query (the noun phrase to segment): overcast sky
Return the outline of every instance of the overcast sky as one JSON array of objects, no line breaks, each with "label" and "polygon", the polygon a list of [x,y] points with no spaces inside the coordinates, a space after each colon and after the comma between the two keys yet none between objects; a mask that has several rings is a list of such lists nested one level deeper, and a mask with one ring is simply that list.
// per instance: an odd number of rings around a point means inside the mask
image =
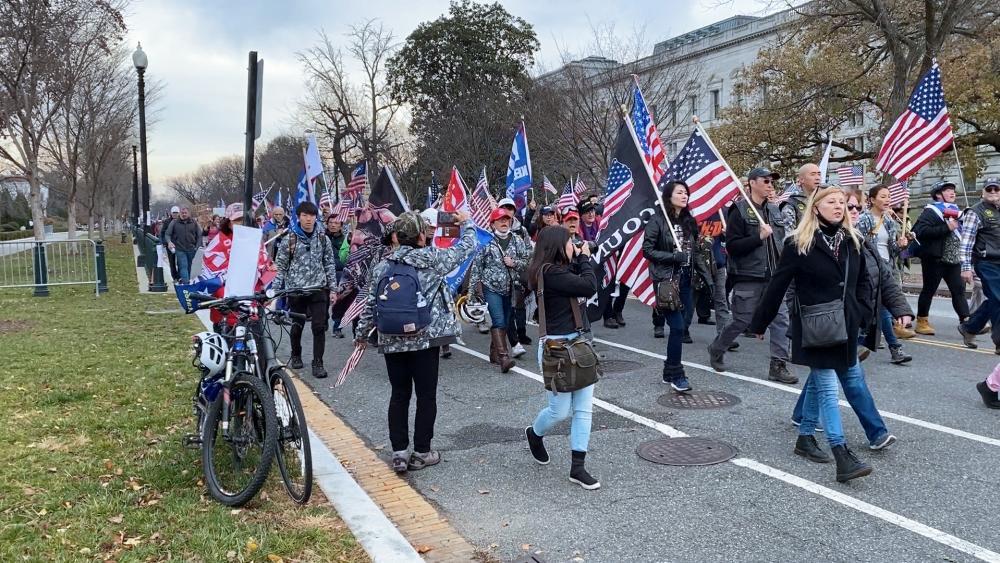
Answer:
[{"label": "overcast sky", "polygon": [[[222,155],[243,153],[246,98],[246,69],[248,52],[255,49],[265,61],[262,142],[281,132],[300,133],[292,128],[292,118],[303,88],[302,73],[294,54],[314,44],[320,28],[343,45],[349,26],[377,17],[402,41],[421,22],[433,20],[447,11],[447,0],[370,0],[365,2],[305,0],[273,1],[136,0],[127,16],[129,44],[141,41],[149,59],[147,77],[164,83],[158,122],[149,134],[149,173],[154,192],[165,196],[164,179],[188,172]],[[612,22],[624,34],[644,25],[649,45],[737,14],[761,15],[761,0],[661,0],[657,2],[590,0],[501,0],[508,11],[531,22],[542,46],[537,61],[546,69],[556,68],[564,51],[586,57],[592,24]]]}]

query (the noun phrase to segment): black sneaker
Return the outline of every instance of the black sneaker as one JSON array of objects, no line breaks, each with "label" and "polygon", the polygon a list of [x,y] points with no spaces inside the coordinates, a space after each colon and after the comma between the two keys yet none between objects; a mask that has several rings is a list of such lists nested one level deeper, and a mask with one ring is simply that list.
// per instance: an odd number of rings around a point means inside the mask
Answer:
[{"label": "black sneaker", "polygon": [[452,355],[452,353],[450,349],[450,345],[442,345],[441,348],[440,353],[440,357],[444,359],[449,359]]},{"label": "black sneaker", "polygon": [[993,391],[986,385],[985,381],[977,383],[976,387],[981,396],[983,402],[988,408],[995,409],[1000,409],[1000,393]]},{"label": "black sneaker", "polygon": [[890,347],[891,363],[898,365],[901,365],[908,362],[912,360],[912,356],[909,355],[904,352],[901,345],[896,347]]},{"label": "black sneaker", "polygon": [[799,435],[795,444],[794,453],[816,463],[828,463],[832,461],[832,458],[820,448],[814,436],[808,435]]},{"label": "black sneaker", "polygon": [[325,378],[329,375],[322,364],[312,363],[312,374],[314,378],[321,379]]},{"label": "black sneaker", "polygon": [[956,326],[959,333],[960,333],[963,339],[963,344],[968,348],[975,349],[979,346],[975,343],[976,333],[966,330],[962,323]]},{"label": "black sneaker", "polygon": [[653,334],[654,338],[664,338],[665,334],[664,327],[656,326],[654,326],[653,330]]},{"label": "black sneaker", "polygon": [[604,327],[611,329],[618,329],[619,325],[614,318],[606,318],[603,323]]},{"label": "black sneaker", "polygon": [[303,363],[300,356],[291,356],[289,362],[289,367],[293,369],[303,369]]},{"label": "black sneaker", "polygon": [[531,454],[535,461],[541,465],[545,465],[549,463],[550,459],[543,443],[543,438],[534,433],[532,426],[529,426],[524,429],[525,434]]},{"label": "black sneaker", "polygon": [[686,344],[690,344],[694,343],[694,342],[689,332],[685,331],[685,332],[682,338],[682,343]]},{"label": "black sneaker", "polygon": [[884,436],[877,440],[873,443],[869,445],[869,449],[875,451],[881,450],[886,448],[895,443],[897,439],[894,435],[890,434],[885,434]]}]

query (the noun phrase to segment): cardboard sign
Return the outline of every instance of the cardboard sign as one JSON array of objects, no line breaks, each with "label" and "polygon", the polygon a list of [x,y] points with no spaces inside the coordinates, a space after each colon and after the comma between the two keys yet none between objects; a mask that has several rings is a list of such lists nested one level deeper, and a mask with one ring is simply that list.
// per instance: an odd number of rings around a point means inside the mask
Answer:
[{"label": "cardboard sign", "polygon": [[239,225],[233,225],[233,235],[224,294],[226,297],[252,294],[256,280],[262,233],[261,229]]}]

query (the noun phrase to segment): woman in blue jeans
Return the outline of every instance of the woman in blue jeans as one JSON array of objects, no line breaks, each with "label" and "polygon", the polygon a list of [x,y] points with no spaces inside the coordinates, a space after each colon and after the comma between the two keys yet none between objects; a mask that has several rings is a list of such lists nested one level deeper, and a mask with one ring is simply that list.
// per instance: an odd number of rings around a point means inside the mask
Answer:
[{"label": "woman in blue jeans", "polygon": [[669,181],[663,188],[664,204],[670,215],[669,223],[662,213],[656,213],[646,224],[642,246],[643,255],[649,262],[653,284],[676,283],[679,291],[680,308],[660,311],[670,329],[661,381],[680,393],[690,391],[691,387],[681,363],[682,345],[693,310],[693,303],[691,282],[693,262],[692,255],[698,233],[697,224],[688,210],[688,186],[682,181]]},{"label": "woman in blue jeans", "polygon": [[873,468],[857,458],[847,446],[843,433],[838,400],[838,380],[848,378],[849,371],[857,365],[857,339],[860,327],[872,318],[874,304],[866,270],[866,258],[862,248],[863,239],[846,218],[846,195],[838,186],[819,189],[809,198],[800,225],[785,242],[778,266],[767,287],[749,326],[751,332],[761,338],[778,311],[789,285],[794,281],[797,307],[837,303],[836,314],[843,310],[845,339],[832,345],[807,347],[803,340],[802,314],[791,314],[792,363],[810,367],[809,377],[804,390],[803,413],[794,452],[815,462],[827,462],[830,458],[820,448],[813,436],[818,422],[825,426],[827,439],[836,460],[836,480],[843,482],[870,474]]},{"label": "woman in blue jeans", "polygon": [[[534,255],[526,273],[526,279],[530,288],[537,291],[539,276],[544,276],[544,295],[539,306],[544,308],[544,315],[539,314],[545,325],[545,336],[538,341],[538,363],[541,370],[542,351],[547,341],[577,338],[581,332],[589,332],[590,327],[581,300],[588,298],[599,290],[598,280],[591,263],[589,246],[585,244],[578,246],[574,245],[568,230],[560,226],[548,226],[539,230]],[[538,413],[533,424],[524,430],[531,453],[536,462],[543,465],[550,461],[542,439],[559,422],[572,414],[570,435],[571,465],[569,480],[587,490],[599,489],[601,483],[585,470],[585,460],[588,449],[591,426],[594,384],[568,393],[546,391],[548,405]],[[576,301],[576,315],[571,301]]]}]

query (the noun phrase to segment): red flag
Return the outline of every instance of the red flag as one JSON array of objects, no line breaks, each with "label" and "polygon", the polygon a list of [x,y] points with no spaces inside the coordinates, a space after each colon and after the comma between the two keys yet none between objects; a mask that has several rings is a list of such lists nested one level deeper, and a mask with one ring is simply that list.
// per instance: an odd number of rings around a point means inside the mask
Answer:
[{"label": "red flag", "polygon": [[[454,213],[458,211],[463,211],[471,215],[471,211],[463,182],[457,168],[453,167],[449,183],[444,196],[441,210],[447,213]],[[434,246],[441,248],[449,248],[454,245],[460,235],[460,228],[456,225],[444,225],[440,222],[435,233]]]}]

